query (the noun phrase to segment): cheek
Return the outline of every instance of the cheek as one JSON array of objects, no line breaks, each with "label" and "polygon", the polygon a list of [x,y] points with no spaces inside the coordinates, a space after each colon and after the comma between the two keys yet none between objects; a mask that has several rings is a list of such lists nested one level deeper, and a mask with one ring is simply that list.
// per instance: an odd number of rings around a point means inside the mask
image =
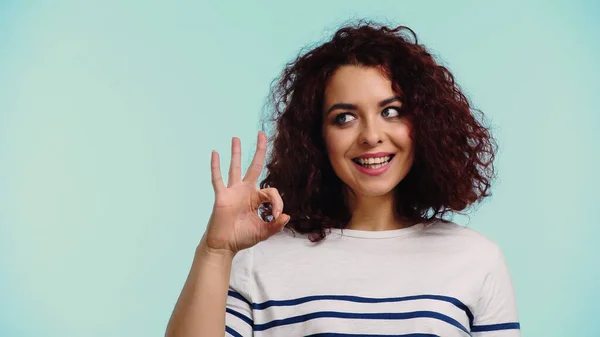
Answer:
[{"label": "cheek", "polygon": [[347,175],[348,165],[346,156],[352,144],[348,144],[348,137],[344,135],[344,133],[339,130],[334,130],[336,131],[331,131],[326,134],[325,143],[326,148],[330,163],[333,169],[337,176],[341,178]]},{"label": "cheek", "polygon": [[346,150],[344,145],[343,138],[338,132],[329,131],[325,133],[325,143],[327,151],[329,156],[332,161],[339,160],[339,158],[343,156]]},{"label": "cheek", "polygon": [[396,128],[394,133],[395,143],[399,146],[406,151],[412,151],[413,147],[413,140],[411,136],[412,129],[410,123],[405,123]]}]

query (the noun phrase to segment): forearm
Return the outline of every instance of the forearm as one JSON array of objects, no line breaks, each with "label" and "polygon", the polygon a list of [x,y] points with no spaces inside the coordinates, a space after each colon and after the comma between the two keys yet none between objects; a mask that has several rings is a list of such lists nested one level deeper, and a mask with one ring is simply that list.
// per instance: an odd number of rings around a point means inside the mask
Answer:
[{"label": "forearm", "polygon": [[225,312],[229,282],[233,257],[233,253],[210,251],[202,240],[196,250],[191,269],[167,327],[166,337],[221,337],[225,335]]}]

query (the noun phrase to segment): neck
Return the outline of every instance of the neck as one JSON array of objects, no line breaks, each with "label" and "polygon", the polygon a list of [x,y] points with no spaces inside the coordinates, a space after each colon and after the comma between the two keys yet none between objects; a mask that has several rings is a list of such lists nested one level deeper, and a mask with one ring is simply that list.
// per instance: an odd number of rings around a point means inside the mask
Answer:
[{"label": "neck", "polygon": [[408,220],[400,216],[395,210],[395,203],[392,190],[388,194],[380,196],[367,196],[357,195],[353,193],[347,193],[350,208],[352,212],[351,220],[346,228],[349,229],[374,231],[378,231],[398,229],[409,227],[415,224],[416,222]]}]

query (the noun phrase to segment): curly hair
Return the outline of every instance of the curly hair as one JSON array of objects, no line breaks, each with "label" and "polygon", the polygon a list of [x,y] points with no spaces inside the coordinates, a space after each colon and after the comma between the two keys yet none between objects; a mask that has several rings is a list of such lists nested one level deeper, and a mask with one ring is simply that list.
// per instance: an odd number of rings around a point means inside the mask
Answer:
[{"label": "curly hair", "polygon": [[458,213],[491,194],[490,187],[495,175],[493,163],[497,146],[489,130],[483,123],[483,113],[472,107],[447,68],[437,63],[424,46],[418,43],[416,33],[406,26],[391,28],[384,25],[361,21],[357,24],[345,26],[336,31],[331,40],[305,53],[286,65],[281,75],[273,84],[268,101],[270,122],[274,123],[273,133],[269,138],[271,149],[267,155],[266,176],[260,183],[261,188],[276,187],[281,194],[286,212],[292,217],[286,228],[309,235],[312,242],[321,241],[328,233],[330,228],[344,228],[352,216],[343,198],[343,183],[335,174],[329,160],[321,132],[323,120],[322,108],[325,88],[333,73],[341,66],[348,65],[381,68],[390,79],[394,90],[402,93],[403,105],[413,124],[412,134],[415,157],[410,171],[395,188],[396,211],[405,218],[419,222],[434,219],[444,221],[447,214]]}]

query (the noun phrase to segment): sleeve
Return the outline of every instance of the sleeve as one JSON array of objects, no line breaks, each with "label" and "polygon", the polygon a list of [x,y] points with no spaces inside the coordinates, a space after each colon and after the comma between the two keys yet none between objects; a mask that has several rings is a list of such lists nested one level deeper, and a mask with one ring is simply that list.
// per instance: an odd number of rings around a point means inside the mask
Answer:
[{"label": "sleeve", "polygon": [[473,323],[471,330],[473,337],[519,337],[521,336],[514,288],[505,259],[499,247],[495,246],[496,250],[494,257],[490,262],[488,271],[484,277],[478,302],[475,309]]},{"label": "sleeve", "polygon": [[226,331],[225,336],[230,337],[249,337],[253,336],[253,321],[250,286],[250,272],[252,268],[252,264],[253,260],[251,248],[240,251],[236,254],[233,260],[227,299],[226,306]]}]

